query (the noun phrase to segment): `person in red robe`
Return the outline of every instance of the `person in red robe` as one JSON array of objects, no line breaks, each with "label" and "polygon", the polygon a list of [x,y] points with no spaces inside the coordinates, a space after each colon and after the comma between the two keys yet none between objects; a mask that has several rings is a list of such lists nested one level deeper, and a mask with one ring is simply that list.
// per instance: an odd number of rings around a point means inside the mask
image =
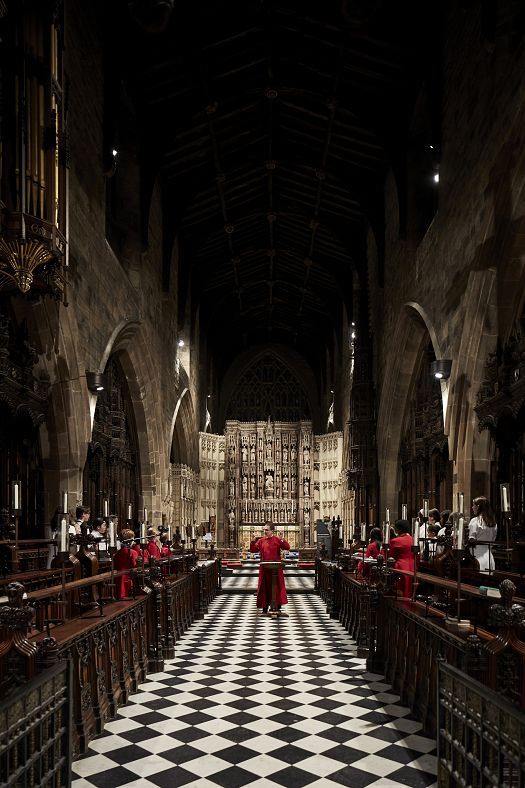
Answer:
[{"label": "person in red robe", "polygon": [[[370,531],[369,542],[365,554],[365,558],[373,558],[376,560],[381,551],[382,541],[382,536],[381,529],[376,527]],[[358,565],[358,574],[366,578],[369,574],[369,567],[361,560]]]},{"label": "person in red robe", "polygon": [[[390,545],[389,556],[395,559],[394,569],[401,569],[412,572],[414,571],[414,554],[412,551],[413,540],[410,531],[410,526],[408,520],[397,520],[394,526],[396,536],[390,540]],[[402,597],[412,599],[413,578],[406,575],[401,575],[397,583],[397,588],[401,593]]]},{"label": "person in red robe", "polygon": [[160,559],[161,555],[161,550],[156,541],[156,534],[152,532],[148,533],[147,540],[148,540],[147,549],[149,556],[155,558],[156,560]]},{"label": "person in red robe", "polygon": [[[267,522],[264,526],[264,535],[260,538],[251,542],[250,547],[250,552],[260,552],[260,561],[281,561],[281,550],[289,550],[290,546],[288,542],[275,534],[273,523]],[[261,565],[259,569],[259,574],[256,607],[262,609],[262,614],[267,614],[272,600],[272,571]],[[277,572],[278,583],[277,596],[277,604],[278,610],[287,603],[287,599],[283,569],[279,568]]]},{"label": "person in red robe", "polygon": [[134,537],[134,532],[130,529],[124,529],[120,535],[121,546],[114,557],[114,571],[130,570],[125,574],[115,578],[115,591],[117,599],[123,599],[132,595],[133,589],[133,583],[129,571],[137,566],[137,554],[132,548]]},{"label": "person in red robe", "polygon": [[136,541],[132,548],[136,555],[138,561],[144,563],[144,565],[149,564],[149,553],[147,547],[142,547],[140,541]]}]

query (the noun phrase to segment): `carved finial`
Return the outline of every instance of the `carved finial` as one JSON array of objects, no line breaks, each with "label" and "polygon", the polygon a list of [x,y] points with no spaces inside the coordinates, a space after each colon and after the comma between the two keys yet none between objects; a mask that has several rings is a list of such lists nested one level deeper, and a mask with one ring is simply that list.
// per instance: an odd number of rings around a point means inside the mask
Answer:
[{"label": "carved finial", "polygon": [[490,606],[489,611],[489,623],[497,627],[502,627],[521,626],[525,624],[525,608],[518,604],[512,603],[516,590],[515,584],[510,579],[505,579],[499,586],[502,601],[503,605],[498,603]]}]

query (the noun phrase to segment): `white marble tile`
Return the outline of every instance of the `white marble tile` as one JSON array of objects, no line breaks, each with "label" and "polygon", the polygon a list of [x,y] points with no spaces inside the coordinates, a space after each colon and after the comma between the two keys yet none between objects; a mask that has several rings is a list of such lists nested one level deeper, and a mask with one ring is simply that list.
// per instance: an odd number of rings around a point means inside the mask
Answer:
[{"label": "white marble tile", "polygon": [[183,765],[184,769],[193,773],[201,777],[208,777],[231,766],[228,761],[222,759],[212,754],[210,754],[205,757],[199,757],[189,761],[185,761]]},{"label": "white marble tile", "polygon": [[346,763],[338,761],[317,753],[306,759],[300,762],[300,768],[319,777],[325,777],[345,767]]}]

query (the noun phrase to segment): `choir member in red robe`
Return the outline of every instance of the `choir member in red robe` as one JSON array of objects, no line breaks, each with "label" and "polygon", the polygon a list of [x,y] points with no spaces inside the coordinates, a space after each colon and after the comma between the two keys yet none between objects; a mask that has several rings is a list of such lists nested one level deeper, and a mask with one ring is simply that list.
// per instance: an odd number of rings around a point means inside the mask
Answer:
[{"label": "choir member in red robe", "polygon": [[141,542],[136,542],[132,548],[136,554],[137,559],[140,563],[144,562],[144,565],[149,563],[149,553],[146,547],[142,547]]},{"label": "choir member in red robe", "polygon": [[[391,539],[390,545],[389,556],[395,559],[394,569],[401,569],[414,572],[414,555],[412,551],[413,542],[408,521],[404,520],[397,520],[394,527],[397,536]],[[402,597],[411,598],[412,596],[413,579],[409,576],[403,575],[398,580],[397,587],[401,592]]]},{"label": "choir member in red robe", "polygon": [[[370,533],[369,543],[365,553],[365,558],[373,558],[376,560],[381,551],[382,541],[382,536],[381,529],[376,527],[371,530]],[[361,560],[358,565],[358,574],[366,578],[369,574],[369,567]]]},{"label": "choir member in red robe", "polygon": [[[130,570],[136,567],[137,561],[137,554],[132,548],[134,537],[134,532],[130,529],[124,529],[120,535],[121,547],[114,556],[114,570],[118,571]],[[133,582],[128,571],[127,573],[119,577],[115,578],[115,590],[117,599],[122,599],[131,596],[133,591]]]},{"label": "choir member in red robe", "polygon": [[[281,561],[281,550],[289,550],[290,546],[288,542],[275,534],[273,523],[267,522],[264,526],[264,536],[251,542],[250,552],[260,552],[260,561]],[[262,613],[266,615],[272,600],[272,571],[260,565],[256,606],[262,609]],[[283,604],[287,604],[287,599],[283,569],[279,567],[278,572],[277,605],[279,610]]]},{"label": "choir member in red robe", "polygon": [[147,540],[148,540],[147,549],[149,556],[155,558],[156,560],[160,559],[161,555],[161,550],[156,541],[156,533],[148,533]]}]

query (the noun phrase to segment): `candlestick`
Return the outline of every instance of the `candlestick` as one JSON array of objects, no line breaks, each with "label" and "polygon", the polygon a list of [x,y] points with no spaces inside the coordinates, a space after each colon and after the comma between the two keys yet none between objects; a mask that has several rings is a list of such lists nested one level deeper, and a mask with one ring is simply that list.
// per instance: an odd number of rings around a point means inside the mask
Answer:
[{"label": "candlestick", "polygon": [[67,550],[67,536],[68,532],[67,521],[65,517],[61,519],[60,530],[60,552],[65,553]]},{"label": "candlestick", "polygon": [[402,504],[402,518],[403,520],[407,520],[407,513],[408,509],[407,508],[407,504]]},{"label": "candlestick", "polygon": [[428,499],[424,499],[423,502],[423,514],[425,518],[428,518],[429,508],[429,501]]},{"label": "candlestick", "polygon": [[115,528],[114,521],[110,519],[109,526],[109,546],[114,548],[115,544]]},{"label": "candlestick", "polygon": [[21,508],[21,481],[12,481],[12,504],[13,512],[20,512]]},{"label": "candlestick", "polygon": [[68,492],[63,490],[62,495],[62,512],[67,514],[68,510]]},{"label": "candlestick", "polygon": [[464,519],[461,515],[458,522],[457,537],[457,546],[460,551],[463,547],[464,525]]},{"label": "candlestick", "polygon": [[109,501],[106,499],[104,499],[103,504],[103,509],[104,515],[103,515],[105,518],[109,516]]},{"label": "candlestick", "polygon": [[509,486],[507,483],[503,483],[500,485],[501,497],[501,504],[502,512],[510,512],[509,493]]}]

